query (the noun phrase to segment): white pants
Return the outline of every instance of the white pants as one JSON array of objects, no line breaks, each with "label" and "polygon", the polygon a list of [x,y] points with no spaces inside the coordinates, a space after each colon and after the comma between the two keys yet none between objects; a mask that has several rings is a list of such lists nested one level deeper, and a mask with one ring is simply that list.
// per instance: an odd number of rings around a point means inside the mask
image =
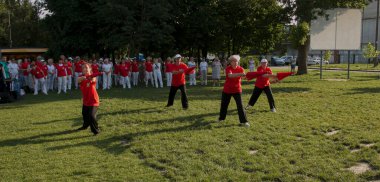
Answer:
[{"label": "white pants", "polygon": [[[120,75],[114,74],[114,78],[115,88],[118,84],[119,86],[121,82],[119,76]],[[111,84],[111,86],[112,86],[112,85]]]},{"label": "white pants", "polygon": [[134,72],[132,73],[133,77],[133,85],[136,86],[138,85],[139,72]]},{"label": "white pants", "polygon": [[67,81],[66,76],[61,76],[63,77],[58,77],[58,93],[62,93],[61,92],[62,89],[65,94],[66,92]]},{"label": "white pants", "polygon": [[[161,71],[159,70],[155,70],[153,73],[154,77],[154,81],[157,89],[160,85],[161,89],[163,87],[162,76]],[[158,84],[159,82],[159,86]]]},{"label": "white pants", "polygon": [[47,85],[47,90],[53,90],[54,84],[55,75],[53,74],[48,74]]},{"label": "white pants", "polygon": [[31,89],[35,88],[34,87],[33,77],[30,73],[28,76],[29,77],[25,79],[28,79],[28,87]]},{"label": "white pants", "polygon": [[68,75],[67,78],[67,89],[70,90],[71,90],[72,82],[72,75]]},{"label": "white pants", "polygon": [[166,72],[166,78],[167,86],[170,87],[171,86],[172,78],[172,73],[170,72]]},{"label": "white pants", "polygon": [[189,74],[189,84],[192,85],[196,85],[196,75],[194,72],[193,74]]},{"label": "white pants", "polygon": [[147,87],[148,85],[148,81],[151,80],[151,83],[153,87],[154,85],[153,76],[153,72],[149,72],[145,71],[145,82]]},{"label": "white pants", "polygon": [[250,73],[251,72],[255,71],[254,70],[254,66],[249,66]]},{"label": "white pants", "polygon": [[120,76],[120,78],[123,88],[126,88],[127,85],[130,90],[131,86],[129,76],[123,77],[124,76]]},{"label": "white pants", "polygon": [[201,77],[202,79],[201,84],[203,85],[207,85],[207,70],[201,70]]},{"label": "white pants", "polygon": [[111,75],[113,74],[109,73],[110,74],[103,73],[103,90],[106,89],[110,89],[110,88],[112,84],[112,79]]},{"label": "white pants", "polygon": [[79,75],[83,74],[80,72],[75,72],[74,77],[75,88],[78,89],[78,79]]},{"label": "white pants", "polygon": [[36,95],[38,94],[39,86],[43,87],[41,88],[43,89],[41,89],[44,94],[47,94],[45,80],[45,78],[36,79],[35,77],[34,90],[34,94]]}]

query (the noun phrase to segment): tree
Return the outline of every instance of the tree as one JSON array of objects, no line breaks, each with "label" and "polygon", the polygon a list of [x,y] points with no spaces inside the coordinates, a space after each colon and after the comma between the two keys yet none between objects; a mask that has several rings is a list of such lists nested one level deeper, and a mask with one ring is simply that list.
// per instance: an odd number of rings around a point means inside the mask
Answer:
[{"label": "tree", "polygon": [[284,3],[284,9],[287,13],[291,20],[294,16],[298,23],[294,28],[294,32],[298,32],[293,38],[298,50],[298,54],[297,61],[299,66],[297,74],[307,74],[307,64],[306,64],[310,43],[310,39],[309,32],[311,20],[315,19],[319,16],[326,15],[326,10],[337,8],[362,8],[366,6],[371,0],[285,0]]},{"label": "tree", "polygon": [[368,43],[366,47],[363,50],[363,57],[369,60],[369,63],[371,58],[373,58],[371,59],[375,58],[380,55],[380,51],[376,50],[374,46],[370,43]]},{"label": "tree", "polygon": [[329,61],[331,59],[332,53],[329,49],[328,51],[326,51],[323,57],[323,60]]}]

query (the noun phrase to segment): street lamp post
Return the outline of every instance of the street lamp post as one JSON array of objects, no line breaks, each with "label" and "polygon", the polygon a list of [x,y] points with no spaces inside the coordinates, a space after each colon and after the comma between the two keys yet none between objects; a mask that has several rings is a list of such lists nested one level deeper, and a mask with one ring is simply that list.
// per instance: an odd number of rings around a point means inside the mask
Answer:
[{"label": "street lamp post", "polygon": [[[378,32],[379,16],[379,7],[380,3],[379,5],[380,0],[377,0],[377,9],[376,22],[376,26],[375,41],[375,50],[377,50],[378,46]],[[375,67],[378,63],[378,57],[376,57],[375,60]]]}]

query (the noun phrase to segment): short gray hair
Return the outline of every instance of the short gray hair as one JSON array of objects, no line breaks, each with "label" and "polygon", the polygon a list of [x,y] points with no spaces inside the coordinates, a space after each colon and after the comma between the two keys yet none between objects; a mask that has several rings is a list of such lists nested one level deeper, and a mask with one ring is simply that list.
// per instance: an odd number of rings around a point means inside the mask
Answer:
[{"label": "short gray hair", "polygon": [[234,59],[238,61],[236,62],[240,62],[240,56],[238,55],[232,55],[227,59],[230,61]]}]

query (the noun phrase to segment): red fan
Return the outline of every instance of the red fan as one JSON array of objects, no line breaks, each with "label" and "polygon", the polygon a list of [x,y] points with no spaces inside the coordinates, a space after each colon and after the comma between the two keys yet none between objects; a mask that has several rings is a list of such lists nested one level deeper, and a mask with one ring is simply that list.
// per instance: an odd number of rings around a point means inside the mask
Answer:
[{"label": "red fan", "polygon": [[278,74],[277,72],[277,77],[279,81],[293,74],[293,72],[279,72]]},{"label": "red fan", "polygon": [[265,72],[248,72],[246,75],[246,79],[249,80],[253,80],[251,79],[257,78],[257,77],[265,74]]},{"label": "red fan", "polygon": [[184,72],[186,73],[184,74],[189,74],[197,67],[190,67],[192,68],[187,68]]}]

